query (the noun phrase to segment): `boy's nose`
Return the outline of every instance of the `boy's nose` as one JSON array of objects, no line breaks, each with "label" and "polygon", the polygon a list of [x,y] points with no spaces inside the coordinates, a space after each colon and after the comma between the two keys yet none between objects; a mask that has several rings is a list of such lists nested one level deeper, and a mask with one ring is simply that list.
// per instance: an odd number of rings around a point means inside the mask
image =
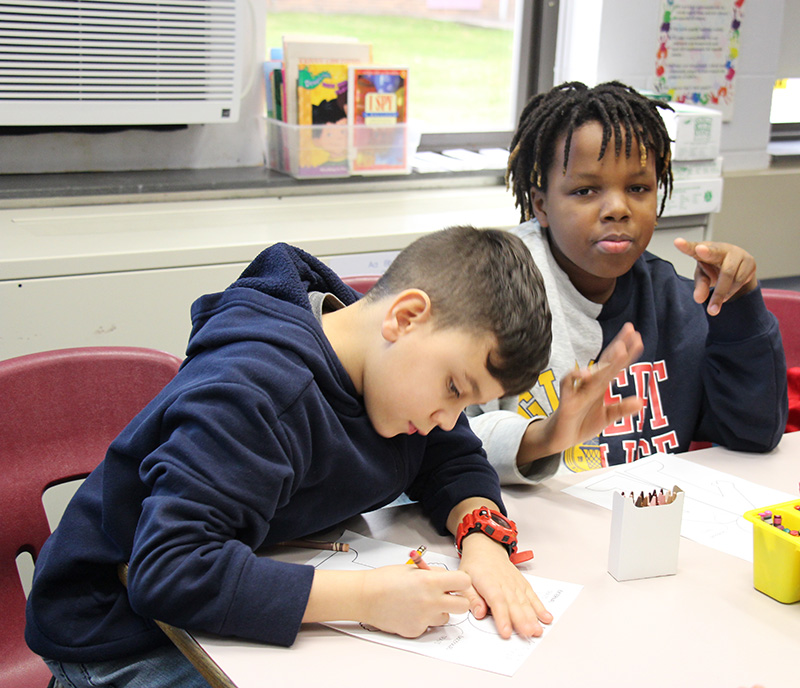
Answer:
[{"label": "boy's nose", "polygon": [[625,193],[621,192],[608,192],[605,198],[605,202],[602,211],[604,219],[612,221],[619,221],[629,217],[630,211]]},{"label": "boy's nose", "polygon": [[461,413],[461,409],[450,410],[442,409],[433,414],[433,420],[442,430],[449,431],[453,429]]}]

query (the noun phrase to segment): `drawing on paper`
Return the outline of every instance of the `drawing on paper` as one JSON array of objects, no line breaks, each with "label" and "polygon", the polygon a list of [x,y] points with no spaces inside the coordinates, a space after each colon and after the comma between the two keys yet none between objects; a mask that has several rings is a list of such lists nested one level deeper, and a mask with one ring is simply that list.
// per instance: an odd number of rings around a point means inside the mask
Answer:
[{"label": "drawing on paper", "polygon": [[[452,616],[447,624],[431,628],[419,638],[409,639],[387,633],[365,624],[338,622],[326,624],[332,628],[363,639],[449,661],[506,675],[512,675],[549,632],[568,606],[574,601],[582,586],[525,575],[539,597],[554,617],[554,622],[545,627],[544,635],[538,638],[525,639],[515,634],[507,640],[500,637],[490,616],[478,620],[470,613]],[[322,552],[308,562],[316,568],[327,570],[353,570],[398,564],[407,560],[409,547],[375,540],[347,531],[339,541],[350,544],[350,552]],[[428,551],[425,558],[431,569],[438,566],[450,570],[458,569],[458,559]]]}]

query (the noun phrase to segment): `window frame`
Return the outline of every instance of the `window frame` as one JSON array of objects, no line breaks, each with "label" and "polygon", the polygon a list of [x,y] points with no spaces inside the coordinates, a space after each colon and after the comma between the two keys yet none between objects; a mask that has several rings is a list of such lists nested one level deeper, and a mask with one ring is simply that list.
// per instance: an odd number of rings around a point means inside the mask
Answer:
[{"label": "window frame", "polygon": [[789,122],[785,123],[772,123],[770,129],[770,141],[775,142],[795,141],[800,139],[800,122]]},{"label": "window frame", "polygon": [[[516,84],[515,94],[512,104],[512,122],[516,122],[524,106],[534,94],[548,90],[554,86],[554,73],[558,28],[559,0],[521,0],[514,32],[514,77],[511,82]],[[439,133],[423,134],[418,148],[422,151],[433,151],[459,147],[474,149],[495,147],[508,148],[513,132],[513,126],[507,130],[475,132]]]}]

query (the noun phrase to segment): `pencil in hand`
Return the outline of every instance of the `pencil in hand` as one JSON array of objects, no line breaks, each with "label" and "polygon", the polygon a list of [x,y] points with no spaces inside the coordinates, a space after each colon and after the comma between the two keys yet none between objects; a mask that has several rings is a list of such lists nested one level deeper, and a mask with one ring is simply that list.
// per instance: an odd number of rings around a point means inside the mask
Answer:
[{"label": "pencil in hand", "polygon": [[407,564],[414,564],[420,569],[426,570],[430,570],[430,568],[424,560],[423,561],[422,555],[427,549],[423,546],[422,546],[415,550],[413,550],[409,553],[410,558]]}]

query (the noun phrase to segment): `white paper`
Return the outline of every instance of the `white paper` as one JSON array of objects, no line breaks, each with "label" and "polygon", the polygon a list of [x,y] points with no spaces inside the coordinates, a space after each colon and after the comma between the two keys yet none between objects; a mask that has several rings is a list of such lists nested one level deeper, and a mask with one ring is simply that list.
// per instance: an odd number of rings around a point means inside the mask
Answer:
[{"label": "white paper", "polygon": [[[550,580],[525,574],[537,595],[554,618],[551,624],[543,626],[544,632],[541,637],[527,640],[515,635],[505,640],[498,635],[491,617],[479,620],[470,614],[451,616],[449,624],[430,628],[420,638],[408,639],[352,622],[338,622],[325,624],[332,628],[366,640],[432,657],[505,675],[512,676],[530,654],[551,631],[553,626],[582,589],[581,585]],[[405,563],[414,544],[398,545],[367,538],[346,530],[338,541],[350,544],[350,552],[323,552],[307,562],[319,570],[357,570],[364,567],[371,568]],[[452,570],[458,569],[459,559],[428,551],[423,558],[430,567],[440,566]]]},{"label": "white paper", "polygon": [[658,488],[671,489],[676,485],[685,491],[681,536],[748,561],[753,561],[752,524],[741,516],[747,511],[791,500],[793,496],[672,455],[658,453],[629,464],[625,464],[562,490],[567,493],[611,510],[613,492],[646,492]]},{"label": "white paper", "polygon": [[655,63],[655,87],[657,92],[670,94],[672,100],[706,105],[722,111],[725,121],[729,121],[732,117],[743,17],[743,1],[729,0],[661,0],[659,31]]}]

